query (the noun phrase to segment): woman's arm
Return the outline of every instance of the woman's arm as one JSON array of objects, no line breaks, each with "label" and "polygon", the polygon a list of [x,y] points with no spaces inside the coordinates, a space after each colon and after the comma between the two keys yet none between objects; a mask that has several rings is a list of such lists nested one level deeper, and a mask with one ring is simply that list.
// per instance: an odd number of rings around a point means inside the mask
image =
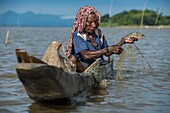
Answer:
[{"label": "woman's arm", "polygon": [[84,50],[80,52],[82,56],[85,60],[88,60],[96,58],[106,54],[107,52],[108,54],[108,52],[107,48],[102,48],[104,49],[96,50]]}]

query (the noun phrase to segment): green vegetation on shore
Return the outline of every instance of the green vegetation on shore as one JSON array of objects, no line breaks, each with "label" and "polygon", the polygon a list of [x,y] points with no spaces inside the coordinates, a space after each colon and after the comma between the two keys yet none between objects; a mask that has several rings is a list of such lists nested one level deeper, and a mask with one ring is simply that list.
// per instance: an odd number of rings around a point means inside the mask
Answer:
[{"label": "green vegetation on shore", "polygon": [[[142,15],[142,11],[140,10],[132,10],[128,11],[124,11],[120,13],[116,14],[109,18],[109,14],[105,14],[105,15],[101,17],[101,22],[100,26],[105,27],[110,26],[108,27],[119,26],[140,26],[141,22]],[[144,14],[143,21],[143,25],[146,26],[146,25],[151,26],[162,26],[160,25],[165,26],[170,25],[170,16],[165,16],[161,15],[164,13],[161,13],[154,11],[146,9]]]}]

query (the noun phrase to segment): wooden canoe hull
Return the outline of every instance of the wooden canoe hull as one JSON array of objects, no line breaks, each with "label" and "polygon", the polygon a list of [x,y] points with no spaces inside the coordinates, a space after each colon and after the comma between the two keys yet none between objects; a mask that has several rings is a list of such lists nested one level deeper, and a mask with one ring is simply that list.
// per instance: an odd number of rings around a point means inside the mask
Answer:
[{"label": "wooden canoe hull", "polygon": [[67,74],[69,73],[64,72],[62,68],[56,68],[56,67],[43,64],[37,64],[31,63],[33,64],[25,63],[20,63],[22,64],[17,64],[16,68],[18,76],[21,81],[25,87],[26,90],[30,98],[34,100],[51,100],[59,98],[66,98],[71,97],[81,91],[89,87],[93,86],[95,82],[93,76],[89,74],[71,73]]},{"label": "wooden canoe hull", "polygon": [[48,101],[60,99],[70,99],[80,94],[88,89],[92,88],[103,79],[113,74],[113,61],[110,62],[105,65],[101,66],[99,64],[100,61],[98,61],[88,69],[88,72],[79,73],[75,72],[69,72],[65,71],[62,67],[58,67],[51,65],[50,65],[43,61],[35,57],[30,55],[26,52],[19,49],[16,49],[16,53],[18,61],[18,63],[16,66],[16,70],[18,77],[22,83],[27,93],[30,98],[36,101]]}]

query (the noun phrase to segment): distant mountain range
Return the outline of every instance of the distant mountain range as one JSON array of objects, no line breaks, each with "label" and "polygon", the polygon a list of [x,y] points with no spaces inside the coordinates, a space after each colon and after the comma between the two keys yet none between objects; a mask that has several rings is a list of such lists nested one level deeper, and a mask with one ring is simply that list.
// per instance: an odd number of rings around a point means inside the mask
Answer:
[{"label": "distant mountain range", "polygon": [[[59,15],[41,14],[36,14],[32,12],[28,12],[21,14],[11,11],[8,11],[0,15],[0,26],[46,26],[69,27],[73,25],[74,19],[72,16],[71,18],[65,15]],[[109,26],[135,26],[133,25],[139,26],[141,22],[141,18],[142,10],[131,10],[129,11],[124,11],[120,13],[116,14],[111,17],[110,18],[109,14],[105,14],[105,15],[101,17],[101,22],[100,26],[104,27],[109,25],[108,24],[109,20],[110,21],[110,25]],[[170,25],[170,16],[163,16],[162,13],[157,14],[159,13],[158,12],[150,10],[147,9],[146,11],[145,9],[145,13],[143,21],[143,25]]]},{"label": "distant mountain range", "polygon": [[70,19],[62,18],[62,15],[57,15],[41,14],[36,14],[32,12],[28,12],[21,14],[16,13],[12,11],[7,11],[7,12],[0,14],[0,25],[3,26],[64,26],[62,27],[67,26],[72,26],[74,21],[74,19]]}]

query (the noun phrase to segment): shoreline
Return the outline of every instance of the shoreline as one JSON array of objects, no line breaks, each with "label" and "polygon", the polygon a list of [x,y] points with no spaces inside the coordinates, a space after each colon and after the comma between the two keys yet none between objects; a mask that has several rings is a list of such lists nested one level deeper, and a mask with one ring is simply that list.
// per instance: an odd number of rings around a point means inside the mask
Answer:
[{"label": "shoreline", "polygon": [[[150,26],[146,25],[144,26],[140,27],[142,26],[100,26],[98,27],[109,28],[159,28],[157,29],[166,28],[170,28],[170,25],[164,26],[165,25],[154,26]],[[46,27],[73,27],[71,26],[0,26],[0,28],[3,27],[19,27],[17,28],[22,27],[43,27],[41,28]]]},{"label": "shoreline", "polygon": [[[157,29],[166,28],[170,28],[169,24],[168,26],[159,25],[161,26],[150,26],[146,25],[144,26],[112,26],[107,28],[113,28],[111,27],[118,28],[159,28]],[[101,27],[102,27],[102,26],[101,25]]]}]

